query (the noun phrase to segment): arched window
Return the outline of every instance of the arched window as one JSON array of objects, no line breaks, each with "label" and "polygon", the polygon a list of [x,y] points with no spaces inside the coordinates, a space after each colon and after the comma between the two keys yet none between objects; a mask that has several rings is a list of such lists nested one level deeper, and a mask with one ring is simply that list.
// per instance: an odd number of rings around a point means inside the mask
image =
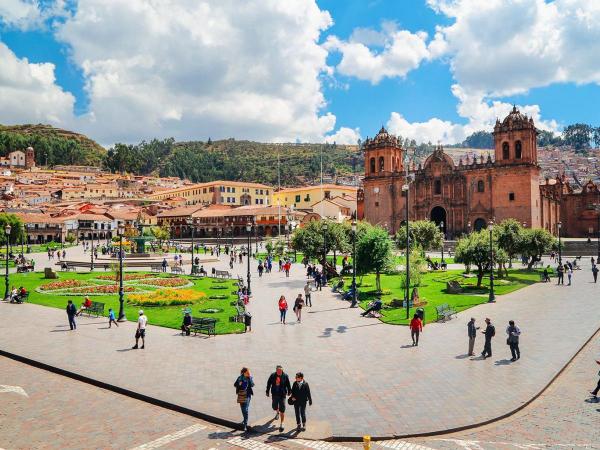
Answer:
[{"label": "arched window", "polygon": [[376,165],[375,158],[371,157],[373,158],[370,158],[370,173],[374,173],[376,169]]},{"label": "arched window", "polygon": [[504,142],[502,145],[502,159],[506,160],[510,158],[509,146],[508,142]]},{"label": "arched window", "polygon": [[383,172],[384,170],[384,163],[385,161],[383,156],[381,157],[379,157],[379,172]]},{"label": "arched window", "polygon": [[481,193],[485,191],[485,187],[484,182],[483,180],[479,180],[477,183],[477,191]]},{"label": "arched window", "polygon": [[521,159],[522,155],[522,146],[521,141],[516,141],[515,146],[515,158],[517,159]]}]

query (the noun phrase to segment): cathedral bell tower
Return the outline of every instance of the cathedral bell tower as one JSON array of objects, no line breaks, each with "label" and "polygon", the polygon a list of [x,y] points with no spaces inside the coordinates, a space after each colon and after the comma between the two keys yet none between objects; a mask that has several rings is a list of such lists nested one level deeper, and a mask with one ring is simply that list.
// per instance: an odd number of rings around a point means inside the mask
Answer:
[{"label": "cathedral bell tower", "polygon": [[510,114],[501,122],[497,120],[494,128],[495,158],[496,165],[519,164],[530,164],[537,165],[537,132],[532,119],[523,114],[514,106]]},{"label": "cathedral bell tower", "polygon": [[383,125],[377,135],[371,139],[367,138],[364,143],[365,159],[365,177],[371,177],[384,176],[396,172],[401,172],[403,169],[403,151],[401,145],[396,136],[389,134]]}]

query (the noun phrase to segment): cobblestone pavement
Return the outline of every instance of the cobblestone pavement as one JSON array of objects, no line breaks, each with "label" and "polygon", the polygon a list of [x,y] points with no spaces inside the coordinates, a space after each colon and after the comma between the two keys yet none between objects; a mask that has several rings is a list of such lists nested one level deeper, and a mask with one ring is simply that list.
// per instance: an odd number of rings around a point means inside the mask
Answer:
[{"label": "cobblestone pavement", "polygon": [[[0,449],[78,449],[82,448],[177,449],[310,449],[339,450],[364,448],[359,443],[334,443],[297,439],[291,440],[265,435],[246,435],[155,406],[0,357]],[[521,412],[505,420],[480,428],[456,434],[420,439],[392,440],[373,443],[372,449],[435,450],[555,449],[600,448],[600,430],[597,425],[600,412],[600,403],[591,402],[586,391],[595,385],[597,366],[593,361],[600,353],[600,344],[595,342],[588,345],[567,369],[544,394]]]},{"label": "cobblestone pavement", "polygon": [[[253,333],[212,338],[183,338],[174,330],[157,327],[148,328],[148,347],[143,351],[130,351],[134,323],[108,331],[102,319],[81,319],[77,332],[68,332],[64,311],[33,305],[0,304],[0,348],[87,376],[229,420],[238,421],[240,415],[230,386],[242,365],[250,367],[257,383],[257,395],[253,401],[251,419],[254,424],[265,424],[271,416],[270,403],[261,392],[274,364],[282,363],[290,373],[302,369],[311,385],[316,402],[309,412],[314,425],[314,439],[335,436],[391,436],[440,430],[477,423],[499,416],[518,407],[538,393],[597,329],[600,323],[600,306],[597,301],[597,287],[585,279],[590,274],[577,272],[573,287],[558,287],[551,284],[541,284],[498,298],[498,303],[474,307],[446,324],[427,324],[419,348],[412,348],[406,328],[382,324],[374,319],[363,318],[327,290],[313,294],[313,308],[305,308],[302,324],[297,323],[289,310],[288,325],[279,325],[276,301],[280,294],[285,294],[291,304],[304,283],[304,269],[296,264],[289,279],[276,271],[259,279],[253,269],[253,297],[250,306],[253,317]],[[487,360],[466,357],[466,322],[471,315],[481,323],[487,315],[496,323],[498,334],[494,341],[494,357]],[[522,329],[522,359],[511,365],[503,328],[512,317]],[[245,267],[235,266],[244,275]],[[226,269],[226,261],[216,267]],[[477,350],[483,345],[478,337]],[[147,314],[152,324],[151,309]]]}]

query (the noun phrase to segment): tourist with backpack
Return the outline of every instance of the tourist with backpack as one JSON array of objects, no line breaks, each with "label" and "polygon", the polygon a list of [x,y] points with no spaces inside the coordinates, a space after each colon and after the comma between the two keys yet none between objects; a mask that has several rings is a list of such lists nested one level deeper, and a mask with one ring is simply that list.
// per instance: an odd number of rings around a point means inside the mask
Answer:
[{"label": "tourist with backpack", "polygon": [[312,406],[312,399],[309,385],[304,379],[303,372],[297,372],[295,381],[292,386],[290,399],[288,399],[288,403],[294,407],[297,425],[297,431],[305,431],[306,421],[306,405],[307,403]]},{"label": "tourist with backpack", "polygon": [[242,426],[244,431],[248,431],[248,424],[250,400],[253,394],[253,389],[254,383],[248,368],[245,367],[241,369],[240,376],[235,380],[234,386],[236,389],[237,402],[240,406],[243,418]]},{"label": "tourist with backpack", "polygon": [[506,330],[507,335],[508,335],[507,339],[507,343],[510,347],[511,352],[512,356],[511,361],[513,362],[520,359],[519,338],[521,331],[515,324],[514,320],[510,320],[509,325]]},{"label": "tourist with backpack", "polygon": [[488,357],[492,357],[492,353],[491,342],[492,339],[495,335],[495,328],[490,319],[486,318],[485,320],[486,326],[485,330],[482,331],[485,337],[484,349],[483,350],[482,355],[485,360]]}]

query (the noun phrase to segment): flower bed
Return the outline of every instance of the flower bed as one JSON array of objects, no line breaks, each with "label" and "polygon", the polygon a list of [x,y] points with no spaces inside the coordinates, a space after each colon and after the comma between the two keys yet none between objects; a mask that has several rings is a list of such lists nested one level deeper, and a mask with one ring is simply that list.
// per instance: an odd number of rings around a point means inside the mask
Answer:
[{"label": "flower bed", "polygon": [[90,282],[78,280],[63,280],[61,281],[57,281],[42,285],[38,289],[41,291],[52,291],[65,289],[69,288],[80,287],[86,286],[93,287]]},{"label": "flower bed", "polygon": [[[80,287],[65,289],[60,292],[69,295],[83,294],[90,295],[100,295],[115,294],[119,293],[119,285],[91,285]],[[124,286],[123,289],[124,292],[133,292],[137,289],[132,286]]]},{"label": "flower bed", "polygon": [[196,291],[189,289],[165,289],[163,290],[158,290],[145,294],[132,294],[127,297],[127,302],[131,304],[142,306],[166,306],[187,305],[196,303],[202,300],[206,299],[206,293]]},{"label": "flower bed", "polygon": [[181,278],[154,278],[152,279],[147,279],[140,283],[141,284],[152,286],[167,287],[178,287],[185,286],[192,283],[185,279]]},{"label": "flower bed", "polygon": [[[148,278],[153,278],[157,276],[153,274],[124,274],[123,280],[125,281],[138,280]],[[104,274],[102,275],[98,275],[96,278],[100,280],[118,281],[118,279],[117,275]]]}]

